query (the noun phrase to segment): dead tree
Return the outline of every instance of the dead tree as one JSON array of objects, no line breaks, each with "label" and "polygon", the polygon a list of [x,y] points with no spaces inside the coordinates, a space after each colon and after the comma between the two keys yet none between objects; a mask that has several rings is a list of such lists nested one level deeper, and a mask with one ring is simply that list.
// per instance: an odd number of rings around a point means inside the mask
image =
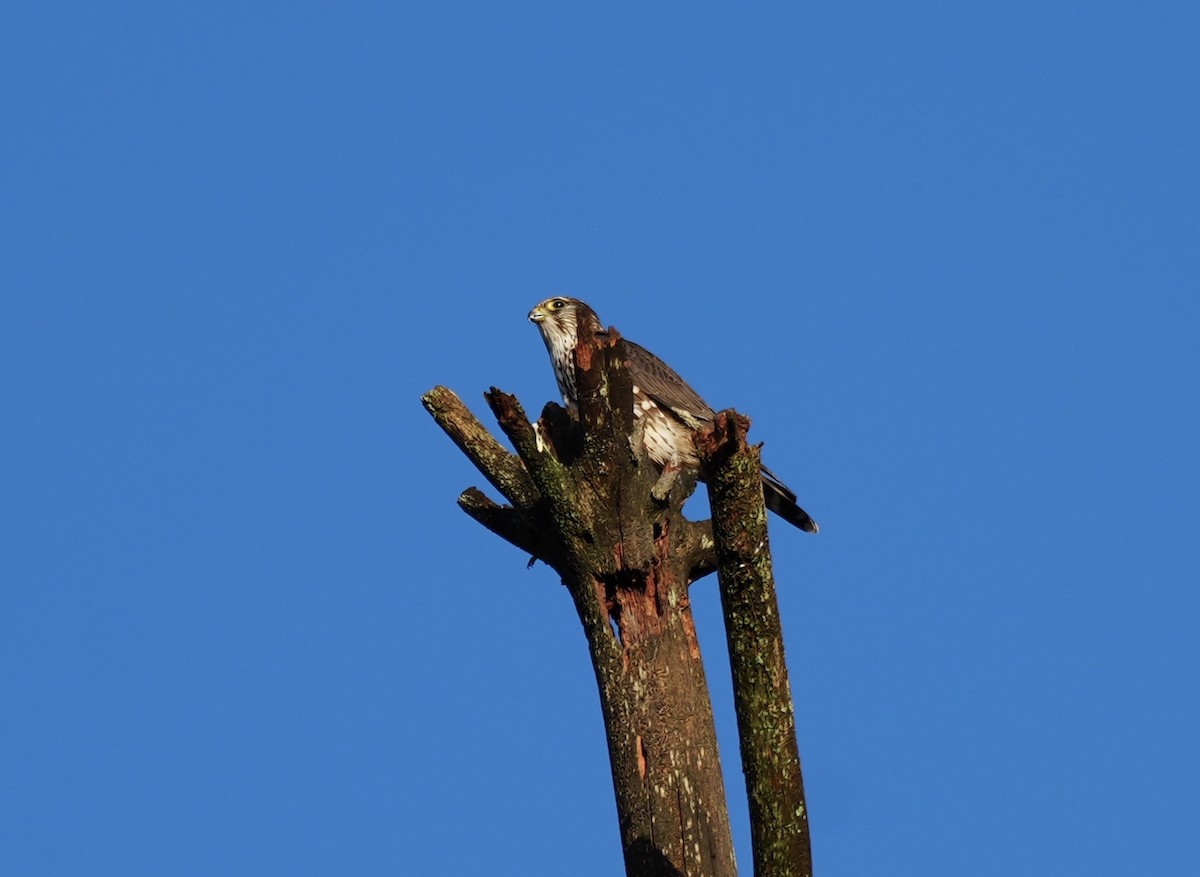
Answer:
[{"label": "dead tree", "polygon": [[812,872],[809,828],[790,686],[784,656],[782,626],[775,591],[760,473],[760,447],[747,445],[748,419],[733,412],[720,412],[712,429],[698,435],[697,445],[709,490],[722,610],[728,643],[741,753],[749,803],[755,877],[809,877]]},{"label": "dead tree", "polygon": [[[758,451],[745,445],[744,419],[733,428],[723,414],[716,429],[700,442],[707,477],[714,484],[713,507],[729,517],[714,524],[685,520],[680,509],[696,485],[696,473],[670,469],[661,474],[647,457],[635,424],[632,390],[618,333],[610,329],[606,337],[581,341],[576,353],[578,412],[547,404],[537,424],[530,423],[516,398],[493,388],[484,396],[517,454],[510,454],[447,388],[437,387],[423,396],[424,407],[509,503],[501,506],[473,487],[459,496],[459,506],[484,526],[555,569],[572,598],[586,635],[604,716],[626,871],[632,877],[734,877],[736,870],[711,705],[688,595],[688,585],[720,566],[736,685],[745,684],[745,694],[735,693],[751,804],[756,875],[809,874],[807,823],[797,758],[777,754],[797,750],[781,640],[740,621],[729,627],[730,610],[742,619],[771,584],[761,485],[757,471],[748,476],[741,456]],[[748,529],[737,520],[746,509],[745,483],[757,492],[757,514]],[[741,667],[754,649],[766,649],[768,670]],[[747,754],[749,747],[777,746],[777,753]],[[772,590],[769,595],[776,633],[779,623]],[[751,637],[735,649],[734,638]],[[765,721],[750,714],[765,709]]]}]

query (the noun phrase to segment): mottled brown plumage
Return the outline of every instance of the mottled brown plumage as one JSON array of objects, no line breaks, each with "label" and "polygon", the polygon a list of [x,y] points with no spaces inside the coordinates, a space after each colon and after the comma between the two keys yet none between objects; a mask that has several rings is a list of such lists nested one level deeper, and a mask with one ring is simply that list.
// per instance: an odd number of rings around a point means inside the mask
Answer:
[{"label": "mottled brown plumage", "polygon": [[[659,466],[674,465],[698,467],[698,459],[693,438],[693,431],[712,422],[715,412],[678,374],[648,350],[626,339],[635,405],[635,418],[644,419],[644,443],[649,456]],[[529,313],[529,319],[537,325],[549,352],[558,386],[566,404],[573,409],[577,401],[573,353],[580,323],[588,331],[603,333],[603,327],[594,311],[581,300],[560,296],[544,300]],[[766,506],[801,530],[816,533],[819,526],[798,506],[796,496],[767,467],[762,468]]]}]

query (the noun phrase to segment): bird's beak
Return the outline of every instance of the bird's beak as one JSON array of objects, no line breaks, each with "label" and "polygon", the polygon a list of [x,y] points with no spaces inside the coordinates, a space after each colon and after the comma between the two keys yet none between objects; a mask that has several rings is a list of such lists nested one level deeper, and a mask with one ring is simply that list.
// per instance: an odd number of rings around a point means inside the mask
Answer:
[{"label": "bird's beak", "polygon": [[528,315],[529,322],[537,323],[542,322],[547,317],[544,311],[539,305],[530,311]]}]

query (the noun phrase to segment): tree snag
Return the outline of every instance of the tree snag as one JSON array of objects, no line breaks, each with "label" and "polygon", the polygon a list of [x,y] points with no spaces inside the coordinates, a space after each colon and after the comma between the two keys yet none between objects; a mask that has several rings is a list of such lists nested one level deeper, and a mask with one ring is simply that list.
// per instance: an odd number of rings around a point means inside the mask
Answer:
[{"label": "tree snag", "polygon": [[540,419],[531,425],[517,399],[492,387],[484,396],[517,454],[509,453],[447,388],[436,387],[421,398],[429,413],[507,501],[503,506],[472,486],[459,497],[459,505],[475,520],[557,572],[571,596],[584,629],[598,685],[607,738],[626,873],[632,877],[734,877],[736,870],[710,699],[688,596],[689,584],[717,569],[730,655],[742,757],[749,797],[755,877],[812,874],[807,815],[770,558],[758,448],[746,445],[747,418],[722,411],[710,429],[696,433],[702,473],[709,484],[713,521],[693,522],[682,517],[682,505],[695,488],[698,472],[667,466],[661,473],[647,456],[633,411],[633,395],[621,337],[611,328],[602,335],[582,331],[575,352],[578,412],[547,404]]},{"label": "tree snag", "polygon": [[711,704],[688,597],[688,584],[716,568],[711,529],[682,517],[681,507],[696,485],[695,473],[681,472],[665,484],[634,434],[632,391],[617,333],[611,330],[607,339],[594,338],[579,346],[576,364],[580,403],[577,418],[551,403],[536,424],[530,424],[516,398],[493,388],[484,396],[517,454],[506,451],[448,389],[438,387],[423,396],[425,407],[509,504],[500,506],[472,487],[460,496],[459,505],[484,526],[555,569],[570,593],[584,629],[597,680],[607,736],[626,872],[635,877],[734,877],[736,870]]},{"label": "tree snag", "polygon": [[732,411],[720,411],[711,429],[697,433],[697,445],[709,492],[717,556],[719,588],[728,643],[741,752],[749,803],[755,877],[810,877],[812,870],[808,820],[795,727],[794,711],[784,654],[782,628],[774,585],[763,492],[759,485],[760,447],[747,445],[748,419]]}]

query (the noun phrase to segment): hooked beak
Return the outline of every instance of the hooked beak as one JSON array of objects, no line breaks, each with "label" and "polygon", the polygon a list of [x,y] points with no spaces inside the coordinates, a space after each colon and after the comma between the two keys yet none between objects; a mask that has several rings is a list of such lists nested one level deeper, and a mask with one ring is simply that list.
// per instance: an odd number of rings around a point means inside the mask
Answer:
[{"label": "hooked beak", "polygon": [[535,323],[540,323],[546,319],[546,314],[542,308],[539,305],[531,310],[528,315],[528,321]]}]

